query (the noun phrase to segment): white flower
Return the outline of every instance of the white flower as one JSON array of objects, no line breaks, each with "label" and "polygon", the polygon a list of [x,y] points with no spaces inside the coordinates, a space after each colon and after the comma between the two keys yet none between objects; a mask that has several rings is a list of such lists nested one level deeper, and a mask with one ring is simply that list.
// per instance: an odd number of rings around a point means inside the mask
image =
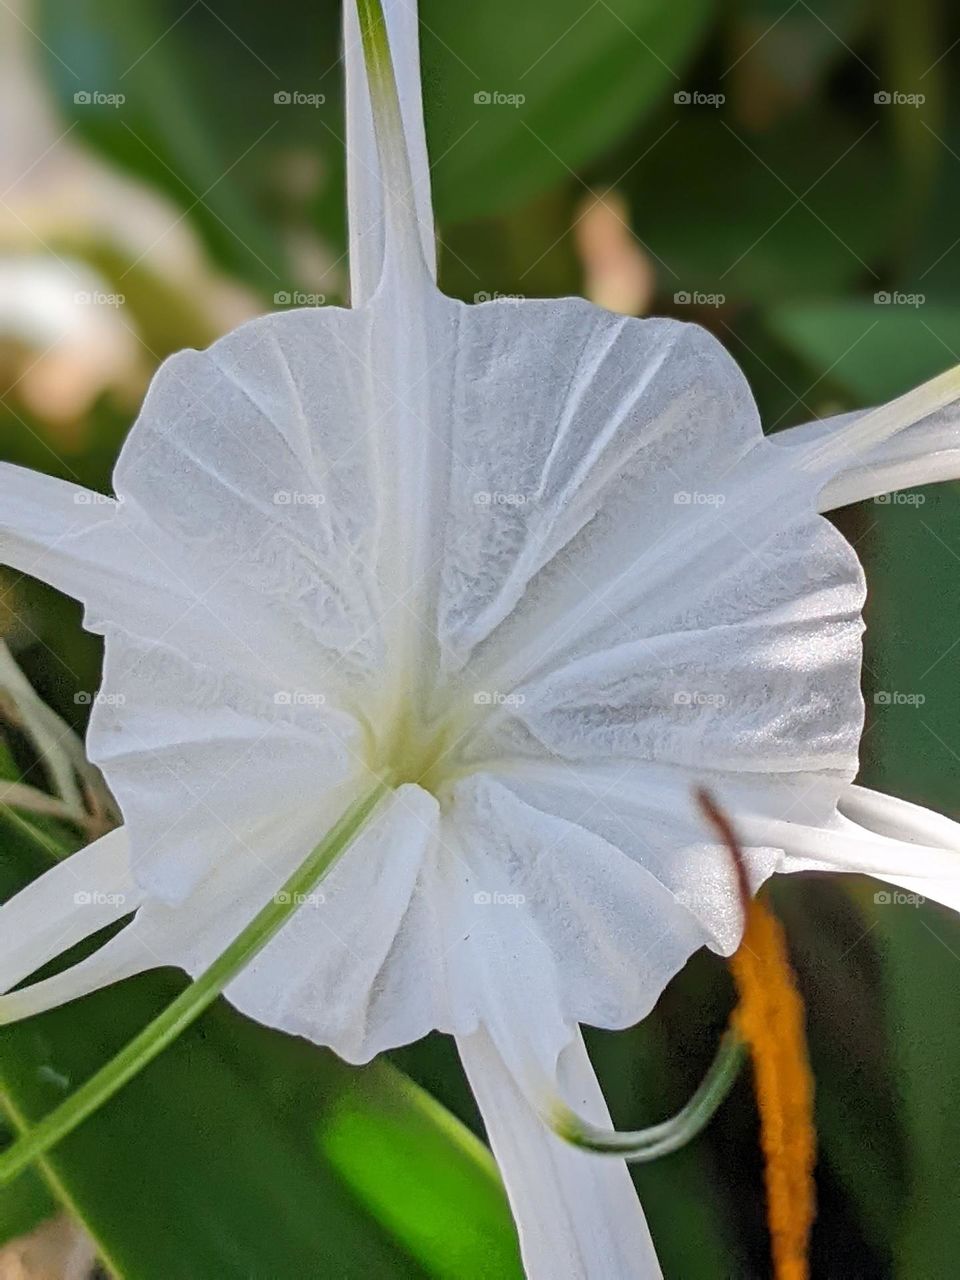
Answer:
[{"label": "white flower", "polygon": [[535,1105],[547,1083],[597,1126],[610,1124],[577,1024],[625,1027],[641,1019],[688,956],[703,944],[730,953],[740,936],[740,904],[726,853],[705,832],[691,792],[705,782],[737,820],[753,880],[810,866],[869,872],[960,907],[960,827],[944,818],[853,785],[863,714],[859,685],[864,578],[853,550],[819,512],[897,486],[960,475],[956,372],[882,409],[764,438],[745,378],[717,342],[694,324],[617,317],[577,299],[466,306],[437,292],[414,12],[403,0],[385,3],[403,116],[397,105],[374,0],[361,0],[368,28],[365,65],[353,5],[346,12],[353,307],[285,312],[248,323],[203,353],[181,352],[160,369],[115,469],[116,503],[11,465],[0,470],[2,559],[84,600],[87,626],[106,637],[104,693],[94,706],[88,746],[119,800],[126,824],[60,865],[0,909],[0,990],[7,991],[74,942],[137,908],[133,921],[85,962],[0,999],[0,1019],[21,1018],[156,964],[204,971],[378,775],[394,786],[322,884],[225,992],[241,1011],[360,1061],[438,1028],[455,1035],[519,1223],[527,1273],[542,1279],[660,1274],[625,1164],[568,1147],[543,1125]]}]

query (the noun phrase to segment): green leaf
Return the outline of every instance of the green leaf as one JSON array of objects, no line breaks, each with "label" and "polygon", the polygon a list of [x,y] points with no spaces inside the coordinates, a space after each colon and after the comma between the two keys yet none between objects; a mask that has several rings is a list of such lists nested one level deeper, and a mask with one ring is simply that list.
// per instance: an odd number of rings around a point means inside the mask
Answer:
[{"label": "green leaf", "polygon": [[839,388],[849,396],[851,407],[875,404],[894,397],[956,363],[960,349],[960,307],[922,302],[914,306],[903,300],[909,295],[884,289],[878,296],[890,302],[850,301],[782,306],[768,310],[766,321],[769,331],[820,375],[815,391],[822,396],[824,388]]},{"label": "green leaf", "polygon": [[957,990],[960,920],[932,906],[891,905],[876,908],[878,941],[887,962],[887,1026],[893,1048],[902,1120],[908,1133],[904,1158],[908,1186],[901,1204],[901,1226],[894,1275],[900,1280],[953,1274],[960,1241],[960,1226],[954,1209],[960,1192],[960,1119],[955,1102],[960,1086],[960,1043]]},{"label": "green leaf", "polygon": [[713,11],[711,0],[690,0],[679,6],[664,0],[613,0],[587,8],[578,0],[558,0],[550,5],[518,5],[512,0],[491,0],[485,5],[450,4],[443,0],[423,0],[421,7],[424,94],[436,206],[440,220],[454,221],[503,209],[529,199],[542,190],[569,181],[572,174],[614,144],[666,94],[682,87],[684,66],[704,34]]},{"label": "green leaf", "polygon": [[885,249],[897,227],[896,201],[889,189],[887,157],[878,130],[848,123],[843,117],[823,110],[797,117],[779,127],[759,133],[749,132],[722,108],[674,105],[643,159],[630,173],[627,189],[633,194],[635,232],[659,261],[661,279],[670,292],[721,294],[724,298],[774,302],[785,296],[810,296],[870,276],[873,263]]},{"label": "green leaf", "polygon": [[[240,1017],[221,1000],[156,1061],[52,1153],[42,1166],[50,1182],[87,1226],[114,1272],[142,1280],[192,1280],[199,1275],[254,1280],[303,1275],[435,1277],[482,1276],[491,1257],[503,1263],[496,1275],[519,1275],[515,1237],[506,1200],[490,1160],[476,1151],[475,1142],[436,1103],[432,1106],[396,1071],[380,1063],[359,1071],[303,1041],[269,1031]],[[38,1121],[123,1046],[184,986],[180,977],[154,973],[0,1031],[0,1099],[17,1128]],[[0,896],[5,897],[46,863],[44,855],[6,835],[0,847]],[[347,1138],[370,1141],[371,1129],[385,1116],[392,1116],[393,1159],[381,1158],[358,1174]],[[433,1172],[421,1199],[410,1196],[409,1169],[429,1152]],[[425,1214],[428,1194],[431,1217],[411,1221],[406,1212]],[[445,1161],[454,1174],[442,1178]]]},{"label": "green leaf", "polygon": [[[0,1189],[0,1248],[8,1241],[27,1233],[57,1212],[57,1205],[37,1171],[31,1171],[10,1185]],[[14,1136],[0,1118],[0,1152]]]},{"label": "green leaf", "polygon": [[385,1064],[357,1076],[355,1089],[343,1093],[319,1127],[318,1139],[324,1155],[381,1224],[434,1276],[479,1280],[484,1276],[504,1280],[523,1275],[514,1234],[504,1219],[504,1200],[490,1151],[432,1097],[395,1068]]},{"label": "green leaf", "polygon": [[[871,526],[863,542],[870,586],[866,659],[869,727],[865,740],[865,780],[868,784],[958,816],[956,781],[960,739],[957,697],[960,651],[956,646],[955,603],[960,562],[960,497],[955,486],[935,486],[911,494],[917,504],[886,504],[870,507]],[[960,1114],[956,1106],[960,1075],[960,920],[943,908],[892,902],[870,907],[874,932],[886,963],[886,1021],[895,1063],[900,1120],[907,1132],[903,1160],[907,1184],[901,1203],[901,1229],[896,1277],[951,1275],[960,1245],[960,1221],[953,1209],[960,1191]]]},{"label": "green leaf", "polygon": [[[46,70],[65,119],[114,163],[164,190],[197,228],[220,263],[269,294],[295,287],[282,245],[284,226],[305,212],[289,174],[292,164],[322,180],[321,171],[338,171],[322,157],[341,151],[342,121],[337,75],[320,80],[338,60],[338,21],[335,7],[303,6],[291,0],[276,0],[270,7],[247,6],[222,17],[205,3],[186,7],[163,0],[39,0],[37,25],[46,50]],[[321,107],[275,101],[276,93],[323,94]],[[159,227],[155,237],[159,250],[178,220],[171,216],[169,227]]]}]

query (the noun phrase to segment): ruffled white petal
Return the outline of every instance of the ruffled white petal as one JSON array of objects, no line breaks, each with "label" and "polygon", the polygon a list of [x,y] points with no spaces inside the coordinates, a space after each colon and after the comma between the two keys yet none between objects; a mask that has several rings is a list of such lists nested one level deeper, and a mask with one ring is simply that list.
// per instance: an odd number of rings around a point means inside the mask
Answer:
[{"label": "ruffled white petal", "polygon": [[[385,241],[385,208],[382,170],[355,0],[344,0],[344,58],[346,78],[347,168],[349,251],[352,306],[357,307],[371,299],[382,277]],[[436,273],[436,264],[430,179],[420,87],[419,32],[416,0],[382,0],[401,110],[413,189],[398,193],[417,219],[424,261],[433,277]]]},{"label": "ruffled white petal", "polygon": [[[530,1280],[655,1280],[662,1273],[627,1167],[622,1161],[578,1151],[554,1135],[523,1095],[490,1034],[484,1029],[458,1039],[458,1050],[482,1114],[490,1144],[497,1159],[518,1228],[525,1271]],[[561,1056],[559,1069],[562,1090],[596,1124],[610,1126],[610,1117],[578,1031]],[[537,1010],[531,1005],[527,1017],[536,1018]]]},{"label": "ruffled white petal", "polygon": [[746,474],[738,464],[762,444],[755,405],[740,371],[715,340],[696,326],[616,317],[578,299],[553,302],[490,303],[462,309],[456,317],[455,365],[448,393],[449,469],[438,614],[443,665],[452,672],[469,665],[472,678],[497,680],[507,690],[539,664],[576,650],[595,629],[630,624],[637,601],[677,600],[662,573],[675,579],[731,521],[718,509]]},{"label": "ruffled white petal", "polygon": [[151,384],[140,415],[121,452],[113,478],[130,538],[161,549],[173,572],[189,586],[196,601],[189,611],[171,608],[164,639],[205,659],[213,655],[279,690],[288,687],[330,694],[333,680],[360,680],[384,661],[379,621],[388,610],[375,578],[377,528],[383,513],[376,472],[376,424],[362,374],[370,359],[370,319],[338,308],[319,308],[269,316],[240,327],[202,353],[184,351],[164,363]]},{"label": "ruffled white petal", "polygon": [[[525,790],[513,778],[479,775],[455,784],[443,825],[446,889],[444,907],[455,944],[447,954],[455,1028],[480,1020],[493,1027],[493,1008],[507,1009],[505,990],[522,992],[516,1011],[530,1004],[558,1010],[558,1023],[586,1022],[611,1028],[632,1025],[648,1013],[671,977],[708,938],[694,914],[649,870],[584,825],[568,820],[546,805],[537,808],[534,789]],[[542,1045],[537,1056],[549,1058],[550,1046]]]},{"label": "ruffled white petal", "polygon": [[[424,791],[409,786],[400,788],[379,811],[322,882],[300,903],[280,932],[227,987],[224,993],[239,1010],[267,1025],[331,1045],[348,1061],[366,1061],[384,1049],[422,1037],[445,1017],[435,979],[440,970],[442,927],[423,928],[421,883],[435,854],[436,802]],[[0,1016],[22,1016],[145,968],[174,964],[196,977],[210,965],[269,901],[346,808],[351,796],[343,791],[327,796],[319,819],[294,812],[258,834],[258,846],[235,845],[185,900],[173,907],[154,897],[145,901],[130,924],[94,956],[57,978],[7,998],[11,1002]]]},{"label": "ruffled white petal", "polygon": [[80,941],[138,908],[143,895],[131,876],[128,835],[122,827],[107,834],[51,868],[0,907],[0,992],[7,992],[38,969]]},{"label": "ruffled white petal", "polygon": [[520,683],[489,718],[469,750],[480,758],[504,752],[588,762],[612,758],[732,772],[765,773],[843,771],[853,777],[863,709],[858,683],[861,652],[863,581],[859,566],[841,536],[814,515],[764,537],[758,533],[749,556],[721,530],[719,540],[728,557],[722,564],[705,549],[706,564],[687,576],[682,601],[668,592],[653,596],[646,611],[638,605],[623,622],[612,620],[593,648]]},{"label": "ruffled white petal", "polygon": [[[638,866],[631,892],[643,895],[640,903],[624,903],[604,920],[606,934],[623,935],[635,970],[650,965],[648,999],[653,1000],[672,975],[668,959],[672,951],[677,968],[702,942],[727,955],[739,944],[743,921],[734,872],[727,849],[711,840],[695,800],[688,770],[621,761],[577,766],[523,761],[502,769],[498,780],[533,809],[567,824],[578,838],[566,842],[571,851],[578,848],[593,857],[592,846],[614,851]],[[835,809],[836,784],[828,780],[820,784],[823,794],[818,805],[811,800],[818,787],[810,778],[781,775],[774,785],[762,776],[736,777],[703,770],[695,774],[696,781],[712,790],[732,813],[773,803],[781,810],[794,812],[801,799],[812,820]],[[749,841],[744,853],[752,886],[756,890],[779,866],[780,850],[764,839]],[[552,850],[540,863],[547,875],[555,854]],[[570,946],[564,954],[579,958],[580,946]],[[632,929],[623,929],[629,911],[634,912]],[[614,880],[622,894],[628,888],[623,877]],[[592,881],[593,871],[570,871]],[[642,1016],[643,1007],[636,1005],[634,1022]],[[584,1015],[582,1021],[600,1021]]]},{"label": "ruffled white petal", "polygon": [[[227,997],[241,1010],[261,1022],[333,1047],[350,1062],[366,1062],[382,1050],[423,1037],[436,1024],[437,1012],[428,991],[436,969],[439,938],[435,928],[421,936],[410,935],[413,895],[419,891],[425,861],[435,856],[437,809],[435,800],[417,787],[406,786],[396,791],[318,888],[314,900],[307,900],[273,941],[226,990]],[[412,949],[420,963],[401,975],[396,967]],[[197,937],[190,940],[190,970],[198,970]],[[222,926],[219,917],[207,945]]]},{"label": "ruffled white petal", "polygon": [[89,754],[102,768],[125,816],[132,845],[134,870],[140,885],[170,902],[180,901],[221,862],[236,862],[237,850],[256,849],[265,864],[273,866],[272,831],[283,831],[289,815],[299,815],[317,842],[334,819],[328,819],[330,799],[362,769],[363,739],[358,724],[348,715],[325,703],[317,689],[277,688],[264,673],[256,677],[217,668],[215,652],[186,655],[164,644],[150,644],[118,632],[107,640],[104,673],[106,690],[123,690],[121,699],[105,697],[95,705],[88,737]]}]

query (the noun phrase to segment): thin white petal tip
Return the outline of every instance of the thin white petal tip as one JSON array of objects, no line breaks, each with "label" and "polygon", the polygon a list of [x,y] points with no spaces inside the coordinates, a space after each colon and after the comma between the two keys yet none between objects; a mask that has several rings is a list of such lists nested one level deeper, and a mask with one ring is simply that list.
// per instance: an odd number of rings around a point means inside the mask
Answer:
[{"label": "thin white petal tip", "polygon": [[815,471],[864,455],[901,431],[919,422],[960,399],[960,365],[956,365],[885,405],[867,412],[841,430],[828,436],[808,449],[802,465],[808,470]]}]

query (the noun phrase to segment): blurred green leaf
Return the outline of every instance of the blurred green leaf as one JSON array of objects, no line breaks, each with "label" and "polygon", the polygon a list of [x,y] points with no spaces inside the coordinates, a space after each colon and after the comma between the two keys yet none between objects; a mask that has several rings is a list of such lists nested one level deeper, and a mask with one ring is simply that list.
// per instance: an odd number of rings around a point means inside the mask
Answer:
[{"label": "blurred green leaf", "polygon": [[[522,203],[544,189],[568,181],[572,174],[616,142],[664,96],[684,87],[683,73],[713,14],[712,0],[690,0],[679,6],[664,0],[607,0],[586,8],[579,0],[557,0],[551,5],[518,5],[512,0],[492,0],[484,5],[454,5],[442,0],[423,0],[421,7],[424,90],[436,206],[441,222],[477,216]],[[495,99],[496,94],[524,98],[519,104]]]},{"label": "blurred green leaf", "polygon": [[[32,1170],[7,1187],[0,1189],[0,1247],[8,1241],[27,1233],[57,1212],[57,1204],[38,1173]],[[0,1151],[14,1136],[0,1118]]]},{"label": "blurred green leaf", "polygon": [[[268,293],[295,287],[283,242],[285,205],[292,200],[290,167],[300,155],[307,172],[330,170],[323,157],[342,150],[337,76],[322,78],[337,63],[338,19],[334,7],[314,7],[278,0],[268,8],[247,5],[223,18],[207,4],[181,5],[162,0],[38,0],[39,31],[47,51],[47,71],[65,118],[120,168],[145,178],[168,194],[199,229],[220,263]],[[321,107],[275,101],[275,94],[323,94]],[[97,99],[97,95],[123,95],[120,102]],[[157,244],[173,228],[158,229]]]},{"label": "blurred green leaf", "polygon": [[896,144],[903,185],[907,192],[907,210],[911,221],[921,214],[927,201],[934,176],[948,155],[938,139],[943,129],[944,83],[945,66],[941,57],[940,0],[914,0],[911,4],[886,3],[878,6],[885,78],[884,89],[888,84],[901,93],[915,95],[918,100],[915,106],[885,111],[885,120]]},{"label": "blurred green leaf", "polygon": [[821,375],[816,384],[817,390],[831,386],[844,390],[851,397],[851,407],[866,406],[895,397],[960,360],[960,307],[925,303],[915,306],[894,300],[898,295],[886,289],[877,295],[892,301],[876,302],[854,300],[781,306],[766,312],[767,327],[777,338]]},{"label": "blurred green leaf", "polygon": [[901,1116],[907,1132],[903,1161],[908,1183],[901,1205],[901,1233],[897,1243],[895,1275],[899,1280],[953,1275],[960,1246],[960,1220],[944,1207],[956,1204],[960,1190],[960,1114],[955,1103],[960,1089],[960,999],[960,921],[945,911],[929,906],[890,905],[877,909],[879,940],[887,965],[887,1028],[895,1061]]},{"label": "blurred green leaf", "polygon": [[[871,527],[864,542],[871,593],[868,615],[867,655],[869,728],[864,772],[866,783],[958,816],[957,768],[960,758],[957,700],[960,653],[956,644],[957,584],[960,579],[960,497],[954,487],[939,486],[912,493],[917,503],[871,507]],[[952,1274],[960,1245],[960,1218],[943,1210],[960,1196],[960,1114],[956,1106],[960,1076],[960,920],[937,907],[888,904],[875,909],[878,939],[887,967],[887,1029],[896,1066],[901,1117],[907,1133],[904,1161],[908,1184],[902,1203],[902,1229],[895,1274],[903,1279]],[[903,696],[876,701],[880,691]]]},{"label": "blurred green leaf", "polygon": [[659,262],[661,285],[670,292],[719,293],[727,297],[771,302],[836,289],[867,276],[897,227],[896,196],[890,190],[885,156],[876,128],[855,126],[832,114],[806,114],[766,133],[747,133],[720,108],[675,105],[671,113],[672,129],[653,140],[647,155],[631,172],[627,189],[633,194],[635,232]]},{"label": "blurred green leaf", "polygon": [[[140,1280],[192,1280],[199,1275],[254,1280],[300,1275],[449,1277],[517,1274],[515,1232],[494,1167],[454,1119],[422,1097],[395,1069],[381,1063],[358,1071],[304,1041],[275,1033],[239,1017],[222,1000],[156,1062],[50,1155],[43,1168],[88,1227],[113,1271]],[[143,977],[0,1031],[0,1100],[18,1128],[44,1115],[118,1050],[182,987],[182,980],[164,972]],[[0,899],[43,868],[46,860],[12,831],[0,844]],[[368,1146],[388,1116],[396,1149],[358,1175],[349,1150],[352,1140]],[[414,1163],[428,1179],[419,1197],[411,1197],[408,1181]],[[429,1197],[433,1216],[409,1221],[403,1207],[422,1213]],[[337,1160],[319,1157],[329,1144]]]},{"label": "blurred green leaf", "polygon": [[319,1141],[324,1155],[375,1217],[433,1276],[478,1280],[509,1280],[523,1275],[517,1244],[492,1156],[487,1147],[427,1093],[394,1068],[385,1064],[365,1073],[357,1073],[355,1090],[343,1092],[320,1126]]}]

